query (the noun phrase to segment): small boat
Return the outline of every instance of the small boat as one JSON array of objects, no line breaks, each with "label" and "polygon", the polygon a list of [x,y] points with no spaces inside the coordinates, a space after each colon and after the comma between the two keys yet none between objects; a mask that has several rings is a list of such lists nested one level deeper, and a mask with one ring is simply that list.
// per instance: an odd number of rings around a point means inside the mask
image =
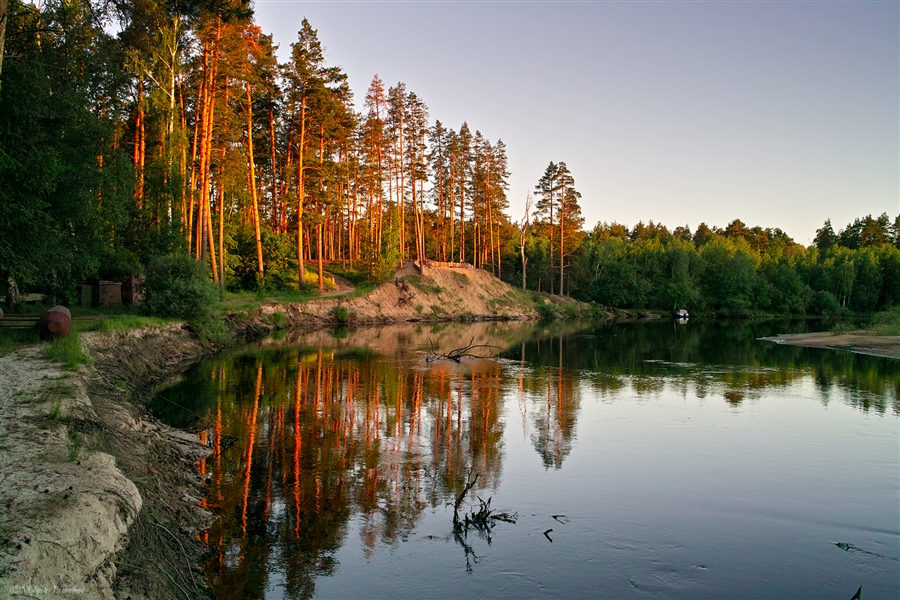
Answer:
[{"label": "small boat", "polygon": [[685,309],[679,309],[674,312],[674,317],[679,320],[686,320],[690,318],[688,311]]}]

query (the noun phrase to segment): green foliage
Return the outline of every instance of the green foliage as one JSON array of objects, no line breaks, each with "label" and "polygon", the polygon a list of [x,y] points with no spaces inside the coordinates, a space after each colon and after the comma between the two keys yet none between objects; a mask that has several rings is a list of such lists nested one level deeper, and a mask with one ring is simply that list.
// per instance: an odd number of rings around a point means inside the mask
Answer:
[{"label": "green foliage", "polygon": [[463,286],[467,286],[471,284],[471,280],[466,274],[454,271],[452,273],[454,279],[458,285]]},{"label": "green foliage", "polygon": [[367,272],[363,270],[353,269],[344,269],[338,264],[333,264],[329,266],[329,271],[346,279],[355,285],[365,285],[370,283]]},{"label": "green foliage", "polygon": [[875,315],[871,324],[869,330],[877,335],[896,336],[900,336],[900,307],[895,306],[886,311],[880,312]]},{"label": "green foliage", "polygon": [[63,338],[49,342],[42,349],[42,356],[47,359],[57,362],[63,363],[66,368],[72,370],[77,370],[84,364],[91,365],[92,361],[82,348],[78,340],[77,332],[72,331],[69,335]]},{"label": "green foliage", "polygon": [[331,311],[331,315],[334,321],[338,323],[345,324],[350,322],[356,317],[351,310],[344,306],[334,306]]},{"label": "green foliage", "polygon": [[159,257],[148,265],[144,287],[144,310],[150,315],[160,317],[172,317],[192,322],[207,319],[211,316],[218,301],[218,293],[214,285],[210,280],[202,263],[183,253]]},{"label": "green foliage", "polygon": [[768,262],[761,267],[758,273],[759,277],[757,282],[755,304],[759,308],[776,314],[804,314],[807,309],[812,293],[809,287],[803,284],[794,268],[784,261]]},{"label": "green foliage", "polygon": [[820,290],[813,293],[812,297],[808,306],[808,312],[812,314],[834,316],[842,312],[841,307],[834,295],[831,292]]},{"label": "green foliage", "polygon": [[550,303],[538,302],[535,307],[542,321],[552,321],[558,318],[558,314],[554,305]]},{"label": "green foliage", "polygon": [[277,311],[272,314],[270,318],[272,323],[276,330],[280,330],[285,329],[286,325],[286,316],[284,312]]},{"label": "green foliage", "polygon": [[[230,291],[249,290],[258,290],[263,288],[259,279],[254,228],[248,225],[227,226],[228,234],[226,238],[226,286]],[[297,274],[296,245],[295,238],[290,235],[275,235],[268,227],[261,228],[261,240],[263,252],[265,290],[285,290],[295,286]]]},{"label": "green foliage", "polygon": [[4,61],[3,84],[0,93],[0,206],[0,276],[15,276],[20,288],[48,292],[57,300],[73,300],[75,285],[97,274],[111,241],[111,232],[123,223],[131,197],[132,174],[123,150],[113,147],[113,123],[102,114],[115,94],[118,55],[107,47],[110,38],[100,29],[88,3],[48,3],[41,8],[14,0],[10,1],[5,54],[12,59]]},{"label": "green foliage", "polygon": [[396,208],[392,208],[386,220],[380,248],[377,244],[377,240],[367,240],[364,250],[368,280],[379,284],[388,281],[400,263],[401,257],[399,250],[399,242],[400,238],[398,225],[396,224],[398,211]]},{"label": "green foliage", "polygon": [[843,321],[838,323],[833,327],[831,331],[833,335],[839,335],[848,333],[852,333],[859,330],[859,325],[852,322]]},{"label": "green foliage", "polygon": [[0,357],[4,356],[14,351],[24,345],[38,343],[39,339],[37,329],[33,327],[22,329],[4,328],[0,327]]},{"label": "green foliage", "polygon": [[124,247],[111,247],[105,248],[101,256],[98,274],[101,279],[113,281],[124,281],[128,276],[139,275],[143,272],[143,268],[138,259],[132,251]]},{"label": "green foliage", "polygon": [[153,316],[183,319],[188,322],[203,345],[215,347],[221,346],[231,343],[234,337],[217,308],[219,301],[218,291],[208,277],[202,264],[185,253],[161,256],[148,265],[144,287],[144,310]]},{"label": "green foliage", "polygon": [[219,348],[233,343],[235,339],[234,333],[229,327],[222,315],[212,311],[211,313],[200,318],[190,321],[190,326],[204,347]]},{"label": "green foliage", "polygon": [[153,326],[160,326],[171,322],[171,319],[134,315],[103,319],[98,322],[97,331],[120,331]]},{"label": "green foliage", "polygon": [[431,280],[418,275],[407,275],[401,278],[402,281],[406,281],[417,289],[425,293],[438,295],[442,293],[442,288],[437,285],[433,285]]},{"label": "green foliage", "polygon": [[92,331],[123,331],[147,327],[164,325],[171,322],[173,319],[136,315],[121,315],[85,321],[76,321],[72,324],[74,329],[81,332]]}]

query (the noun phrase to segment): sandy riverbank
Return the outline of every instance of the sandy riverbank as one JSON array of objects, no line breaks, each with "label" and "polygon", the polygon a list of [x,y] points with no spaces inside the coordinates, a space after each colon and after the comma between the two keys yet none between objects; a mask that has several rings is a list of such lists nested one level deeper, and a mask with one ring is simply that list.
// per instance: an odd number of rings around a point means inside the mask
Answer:
[{"label": "sandy riverbank", "polygon": [[198,562],[203,549],[192,537],[212,520],[198,505],[202,489],[194,465],[209,452],[192,435],[171,429],[148,415],[142,406],[153,390],[202,356],[204,350],[180,324],[124,332],[83,334],[80,341],[95,363],[72,372],[41,357],[39,346],[25,347],[0,359],[0,598],[80,599],[87,598],[172,598],[186,590],[192,598],[204,598],[205,583]]},{"label": "sandy riverbank", "polygon": [[900,336],[877,336],[864,331],[855,332],[836,335],[830,332],[805,333],[801,334],[790,334],[761,338],[775,343],[808,347],[843,350],[863,354],[893,358],[900,358]]}]

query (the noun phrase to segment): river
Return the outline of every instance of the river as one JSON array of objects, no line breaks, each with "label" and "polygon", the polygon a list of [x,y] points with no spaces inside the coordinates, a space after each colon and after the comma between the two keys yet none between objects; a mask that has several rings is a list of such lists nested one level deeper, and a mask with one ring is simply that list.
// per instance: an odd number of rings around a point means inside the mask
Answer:
[{"label": "river", "polygon": [[[382,328],[290,334],[233,350],[199,364],[184,381],[157,394],[151,409],[166,422],[195,430],[213,454],[197,466],[208,485],[203,505],[221,517],[202,536],[212,553],[204,568],[218,599],[307,598],[849,598],[862,586],[862,598],[897,598],[900,585],[900,361],[836,351],[783,346],[756,339],[764,336],[813,330],[823,325],[806,322],[544,323],[406,324]],[[432,356],[471,344],[476,355],[457,362]],[[477,514],[482,502],[493,517],[465,527],[465,516]],[[454,528],[454,501],[475,480],[459,509],[460,526]]]}]

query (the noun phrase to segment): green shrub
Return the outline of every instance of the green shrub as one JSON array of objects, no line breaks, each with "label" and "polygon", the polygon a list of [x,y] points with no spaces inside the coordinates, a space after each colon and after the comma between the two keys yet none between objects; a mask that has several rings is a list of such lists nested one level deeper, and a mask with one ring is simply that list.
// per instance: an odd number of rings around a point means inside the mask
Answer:
[{"label": "green shrub", "polygon": [[346,324],[351,320],[351,313],[346,307],[342,306],[334,306],[331,311],[332,318],[339,323]]},{"label": "green shrub", "polygon": [[834,335],[839,335],[854,332],[859,330],[858,326],[852,322],[842,322],[844,321],[838,323],[832,328],[831,333]]},{"label": "green shrub", "polygon": [[892,309],[882,312],[876,314],[870,327],[871,332],[879,335],[900,336],[900,308],[894,306]]},{"label": "green shrub", "polygon": [[227,226],[225,231],[226,255],[226,271],[225,288],[232,292],[244,290],[254,291],[263,287],[270,292],[290,289],[297,277],[296,247],[291,234],[276,235],[266,227],[261,227],[261,238],[264,268],[264,280],[259,279],[255,232],[253,226],[236,224]]},{"label": "green shrub", "polygon": [[100,278],[115,281],[122,281],[127,277],[133,275],[139,275],[142,271],[140,263],[132,252],[124,247],[119,246],[105,250],[101,258],[98,273]]},{"label": "green shrub", "polygon": [[190,321],[189,324],[203,346],[209,347],[220,347],[225,346],[234,342],[235,338],[233,331],[231,331],[222,315],[216,313],[212,313],[202,318]]},{"label": "green shrub", "polygon": [[204,264],[183,253],[159,257],[151,262],[147,269],[144,287],[144,311],[151,316],[180,318],[190,322],[200,321],[210,318],[218,301],[218,291],[208,277]]},{"label": "green shrub", "polygon": [[163,317],[173,317],[187,321],[201,342],[207,346],[221,346],[232,342],[234,338],[223,317],[216,309],[219,302],[218,291],[207,275],[204,265],[187,254],[182,253],[158,257],[148,266],[144,286],[144,311],[152,316]]},{"label": "green shrub", "polygon": [[540,316],[541,320],[548,321],[555,320],[558,316],[554,307],[550,304],[540,302],[535,306],[536,310]]},{"label": "green shrub", "polygon": [[286,325],[286,316],[284,312],[273,312],[270,318],[273,326],[278,330],[285,329]]}]

